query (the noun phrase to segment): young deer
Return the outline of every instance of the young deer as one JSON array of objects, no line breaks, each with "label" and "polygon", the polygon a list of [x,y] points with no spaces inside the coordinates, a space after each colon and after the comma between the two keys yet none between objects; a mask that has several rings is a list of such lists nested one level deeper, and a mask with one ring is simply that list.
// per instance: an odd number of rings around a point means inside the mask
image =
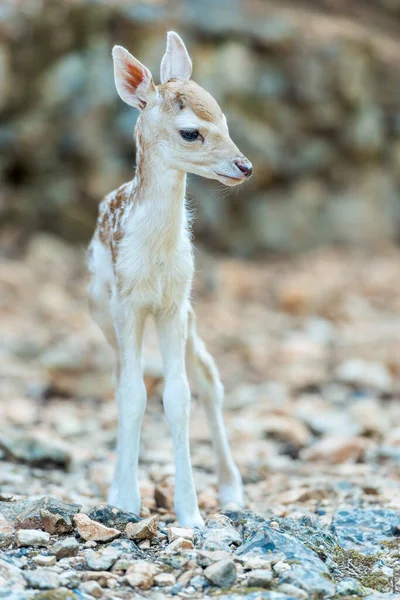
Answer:
[{"label": "young deer", "polygon": [[109,502],[122,509],[140,513],[140,497],[137,469],[141,426],[146,404],[146,393],[142,371],[142,343],[145,320],[149,314],[154,316],[159,336],[165,379],[163,402],[173,439],[176,472],[175,483],[175,510],[181,524],[192,527],[204,525],[198,507],[190,459],[189,436],[190,393],[185,364],[193,368],[204,403],[216,456],[221,502],[242,504],[243,496],[241,477],[231,455],[222,417],[223,389],[216,366],[196,332],[194,314],[190,304],[190,295],[194,266],[188,214],[185,207],[186,172],[194,173],[233,186],[241,183],[252,173],[252,166],[230,139],[226,119],[216,101],[191,79],[192,63],[182,40],[175,32],[168,32],[166,52],[161,63],[161,85],[155,86],[150,71],[121,46],[115,46],[113,50],[115,85],[122,100],[140,111],[135,131],[137,162],[135,178],[107,196],[100,205],[97,227],[89,248],[89,267],[92,277],[89,291],[91,307],[94,317],[117,354],[117,398],[119,413],[116,468],[109,495]]}]

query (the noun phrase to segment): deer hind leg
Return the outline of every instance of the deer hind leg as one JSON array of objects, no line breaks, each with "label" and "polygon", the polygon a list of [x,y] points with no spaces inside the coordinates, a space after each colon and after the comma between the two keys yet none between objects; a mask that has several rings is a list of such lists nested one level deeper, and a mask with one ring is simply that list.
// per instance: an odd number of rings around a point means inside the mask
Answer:
[{"label": "deer hind leg", "polygon": [[207,350],[204,343],[197,334],[194,311],[190,308],[188,317],[189,323],[188,332],[187,355],[188,366],[195,377],[199,393],[203,402],[208,422],[213,446],[215,454],[219,487],[220,502],[222,506],[232,503],[243,506],[243,488],[242,481],[239,471],[234,462],[231,452],[223,419],[223,404],[224,392],[218,370],[213,359]]}]

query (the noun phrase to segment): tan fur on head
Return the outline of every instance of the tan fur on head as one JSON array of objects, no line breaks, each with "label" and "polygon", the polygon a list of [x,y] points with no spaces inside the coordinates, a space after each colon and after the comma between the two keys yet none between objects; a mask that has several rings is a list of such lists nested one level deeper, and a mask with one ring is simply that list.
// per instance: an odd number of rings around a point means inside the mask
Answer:
[{"label": "tan fur on head", "polygon": [[178,106],[180,110],[186,107],[190,108],[196,116],[207,122],[216,122],[223,119],[223,114],[219,106],[213,97],[196,83],[192,81],[184,81],[173,79],[165,84],[158,86],[158,90],[165,104],[165,107],[169,108]]}]

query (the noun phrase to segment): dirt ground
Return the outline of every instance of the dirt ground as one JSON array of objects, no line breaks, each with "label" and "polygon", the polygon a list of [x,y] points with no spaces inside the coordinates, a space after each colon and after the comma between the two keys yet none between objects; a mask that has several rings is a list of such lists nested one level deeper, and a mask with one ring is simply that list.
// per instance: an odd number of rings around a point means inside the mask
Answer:
[{"label": "dirt ground", "polygon": [[[226,390],[225,417],[235,458],[245,481],[247,505],[265,516],[321,511],[327,522],[335,509],[357,499],[364,503],[400,509],[400,406],[398,400],[400,389],[400,251],[390,248],[375,254],[324,249],[287,259],[248,262],[211,256],[201,249],[196,251],[197,269],[194,303],[201,333],[219,365]],[[84,252],[42,233],[32,239],[24,256],[3,258],[0,265],[1,367],[1,408],[0,441],[3,451],[0,467],[1,494],[36,497],[44,493],[89,507],[105,499],[113,465],[117,414],[114,402],[110,352],[87,310]],[[156,508],[154,488],[161,486],[172,499],[173,479],[172,445],[161,402],[162,387],[161,368],[154,330],[149,326],[146,344],[146,382],[149,399],[143,428],[140,467],[144,516]],[[192,456],[200,504],[206,514],[218,507],[210,441],[201,404],[194,394],[191,422]],[[167,514],[172,505],[160,509]]]}]

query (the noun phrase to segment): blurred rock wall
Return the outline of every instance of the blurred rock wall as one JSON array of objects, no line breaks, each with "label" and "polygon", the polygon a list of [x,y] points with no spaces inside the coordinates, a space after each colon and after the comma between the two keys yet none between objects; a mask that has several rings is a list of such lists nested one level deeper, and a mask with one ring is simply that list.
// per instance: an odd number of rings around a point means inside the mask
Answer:
[{"label": "blurred rock wall", "polygon": [[118,99],[114,86],[110,51],[114,42],[124,45],[158,76],[160,60],[164,51],[166,29],[176,29],[184,37],[194,61],[194,78],[216,97],[227,114],[233,139],[254,164],[254,176],[241,190],[228,193],[220,184],[191,177],[189,192],[196,210],[195,232],[212,247],[249,256],[261,251],[290,252],[323,243],[346,243],[374,247],[400,238],[400,1],[392,0],[346,2],[339,0],[277,2],[265,0],[150,0],[142,2],[63,0],[3,0],[0,6],[0,220],[26,234],[37,228],[46,228],[78,243],[90,238],[100,197],[133,175],[134,152],[132,134],[137,114]]}]

